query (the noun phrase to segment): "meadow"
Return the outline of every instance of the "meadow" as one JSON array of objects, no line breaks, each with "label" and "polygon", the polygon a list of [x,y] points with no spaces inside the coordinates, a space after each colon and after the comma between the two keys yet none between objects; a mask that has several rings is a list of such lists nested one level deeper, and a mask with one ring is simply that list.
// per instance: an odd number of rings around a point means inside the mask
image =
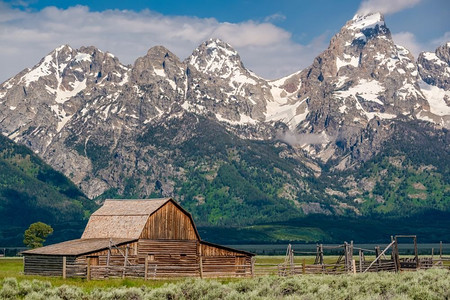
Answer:
[{"label": "meadow", "polygon": [[[197,299],[330,299],[450,299],[450,270],[434,269],[425,271],[394,273],[385,272],[360,274],[290,276],[286,277],[268,276],[240,279],[199,279],[153,280],[146,281],[138,279],[87,280],[77,279],[66,279],[50,277],[26,276],[22,274],[22,259],[0,259],[0,299],[44,299],[48,300],[65,299],[135,299],[170,299],[174,300]],[[272,263],[281,262],[284,257],[259,257],[261,262]]]}]

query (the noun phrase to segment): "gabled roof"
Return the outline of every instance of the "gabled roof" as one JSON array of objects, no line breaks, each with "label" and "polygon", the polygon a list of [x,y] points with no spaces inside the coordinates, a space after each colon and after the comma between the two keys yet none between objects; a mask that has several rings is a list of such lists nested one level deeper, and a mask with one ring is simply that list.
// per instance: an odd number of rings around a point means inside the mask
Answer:
[{"label": "gabled roof", "polygon": [[[35,254],[42,255],[73,256],[77,256],[108,249],[110,245],[110,241],[109,237],[104,239],[80,239],[72,240],[51,245],[30,250],[23,251],[22,254],[28,254],[30,255]],[[136,241],[136,239],[111,239],[112,245],[118,246],[127,243]]]},{"label": "gabled roof", "polygon": [[141,199],[137,200],[113,199],[107,199],[102,206],[92,214],[81,238],[83,239],[92,238],[119,238],[138,239],[141,234],[150,215],[152,214],[169,201],[174,201],[170,198],[159,198],[155,199]]},{"label": "gabled roof", "polygon": [[157,198],[155,199],[141,199],[137,200],[117,199],[107,199],[102,206],[92,214],[81,238],[83,239],[90,238],[122,238],[137,239],[140,237],[143,230],[149,217],[165,204],[170,201],[179,209],[189,217],[198,239],[200,238],[191,215],[186,211],[175,201],[171,198]]},{"label": "gabled roof", "polygon": [[93,216],[148,216],[157,210],[167,202],[173,199],[169,198],[156,198],[154,199],[135,199],[131,200],[123,199],[106,199],[102,207],[101,207],[91,215]]}]

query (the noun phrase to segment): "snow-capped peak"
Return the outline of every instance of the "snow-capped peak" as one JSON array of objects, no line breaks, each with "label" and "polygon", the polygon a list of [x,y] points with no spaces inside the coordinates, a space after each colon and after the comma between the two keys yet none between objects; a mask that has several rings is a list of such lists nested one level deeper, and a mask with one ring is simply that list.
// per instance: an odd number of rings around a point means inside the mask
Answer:
[{"label": "snow-capped peak", "polygon": [[355,15],[352,20],[348,21],[346,25],[343,28],[344,32],[349,33],[352,37],[352,41],[349,41],[348,45],[364,45],[370,39],[381,37],[385,37],[387,36],[390,40],[390,33],[388,28],[386,27],[383,15],[380,13],[369,13],[371,14],[358,15],[360,14]]},{"label": "snow-capped peak", "polygon": [[372,13],[364,15],[359,15],[357,14],[353,17],[351,25],[347,28],[355,30],[361,30],[361,31],[368,28],[375,28],[377,25],[381,27],[381,26],[385,26],[384,18],[382,14],[380,13]]},{"label": "snow-capped peak", "polygon": [[234,69],[243,67],[238,53],[228,44],[218,39],[210,39],[199,46],[188,59],[188,63],[193,66],[199,71],[212,74],[216,74],[220,73],[221,77],[229,77]]}]

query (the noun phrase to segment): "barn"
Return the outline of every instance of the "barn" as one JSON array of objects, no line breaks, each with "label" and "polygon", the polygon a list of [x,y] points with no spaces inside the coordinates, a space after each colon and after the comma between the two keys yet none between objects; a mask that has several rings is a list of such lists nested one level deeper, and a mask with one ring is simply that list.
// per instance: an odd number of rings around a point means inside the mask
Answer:
[{"label": "barn", "polygon": [[119,200],[107,199],[102,206],[92,214],[81,238],[22,252],[24,259],[24,274],[71,277],[96,278],[122,277],[163,278],[182,276],[202,277],[244,277],[253,275],[253,258],[254,254],[211,243],[201,240],[191,215],[170,197],[161,199]]}]

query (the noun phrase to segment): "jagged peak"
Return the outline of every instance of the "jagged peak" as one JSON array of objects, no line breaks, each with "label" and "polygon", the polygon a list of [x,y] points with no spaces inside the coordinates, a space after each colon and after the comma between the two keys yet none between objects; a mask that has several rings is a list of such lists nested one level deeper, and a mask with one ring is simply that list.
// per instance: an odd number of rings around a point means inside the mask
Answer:
[{"label": "jagged peak", "polygon": [[55,52],[59,52],[67,50],[68,51],[73,51],[73,49],[70,45],[66,44],[62,44],[64,45],[61,45],[55,48],[52,52],[52,53]]},{"label": "jagged peak", "polygon": [[368,40],[376,38],[384,38],[390,40],[392,39],[389,29],[387,28],[384,19],[384,17],[381,13],[377,12],[376,13],[362,14],[357,14],[343,26],[340,32],[339,36],[343,35],[346,36],[346,46],[351,45],[360,47],[365,45]]},{"label": "jagged peak", "polygon": [[211,38],[203,43],[203,44],[200,46],[205,45],[206,48],[211,49],[215,49],[226,52],[229,56],[238,55],[237,51],[229,44],[222,40],[217,38]]},{"label": "jagged peak", "polygon": [[385,26],[384,16],[381,13],[377,12],[376,13],[362,14],[356,14],[348,24],[348,28],[350,29],[359,30],[363,30],[367,28],[374,28],[378,25],[379,26]]},{"label": "jagged peak", "polygon": [[[215,73],[223,71],[228,74],[230,74],[230,69],[242,69],[244,68],[239,55],[235,49],[229,44],[217,38],[213,38],[204,42],[194,50],[190,57],[187,58],[187,62],[201,72],[211,73]],[[223,70],[224,66],[227,70]]]},{"label": "jagged peak", "polygon": [[146,56],[148,57],[164,59],[171,58],[177,61],[179,61],[179,59],[175,54],[165,47],[161,45],[157,45],[150,48],[147,52]]}]

